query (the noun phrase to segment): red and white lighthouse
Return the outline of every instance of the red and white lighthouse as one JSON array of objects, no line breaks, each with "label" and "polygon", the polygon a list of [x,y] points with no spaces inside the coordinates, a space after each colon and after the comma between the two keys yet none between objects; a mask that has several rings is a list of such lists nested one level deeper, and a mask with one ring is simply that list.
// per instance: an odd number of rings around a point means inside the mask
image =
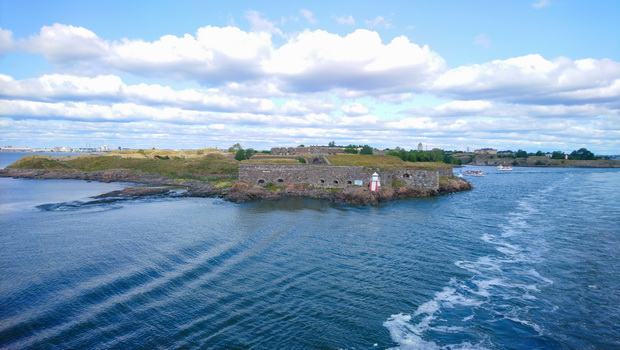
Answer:
[{"label": "red and white lighthouse", "polygon": [[369,186],[370,191],[376,192],[379,190],[380,186],[380,181],[379,176],[376,172],[372,175],[372,179]]}]

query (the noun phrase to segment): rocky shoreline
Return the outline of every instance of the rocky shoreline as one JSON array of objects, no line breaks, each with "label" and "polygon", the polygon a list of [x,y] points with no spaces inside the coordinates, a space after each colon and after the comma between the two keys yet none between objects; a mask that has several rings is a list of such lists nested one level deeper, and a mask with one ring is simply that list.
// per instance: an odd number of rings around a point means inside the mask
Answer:
[{"label": "rocky shoreline", "polygon": [[[422,189],[410,187],[396,188],[384,187],[378,192],[372,192],[364,187],[352,187],[338,190],[318,188],[312,186],[292,185],[282,189],[270,190],[260,186],[255,186],[241,182],[234,183],[232,187],[220,188],[208,182],[191,179],[175,179],[156,173],[146,173],[129,170],[108,170],[88,172],[66,170],[22,169],[6,168],[0,170],[0,177],[40,179],[74,179],[90,181],[139,183],[150,186],[172,186],[186,190],[177,196],[196,197],[220,197],[233,202],[244,202],[261,199],[272,200],[293,197],[302,197],[328,200],[334,202],[361,205],[374,205],[396,199],[415,197],[423,197],[454,193],[473,189],[471,184],[465,180],[458,178],[444,178],[438,189]],[[170,189],[147,187],[138,187],[132,186],[120,191],[114,191],[100,196],[103,197],[125,197],[130,198],[142,196],[165,195],[170,193]]]}]

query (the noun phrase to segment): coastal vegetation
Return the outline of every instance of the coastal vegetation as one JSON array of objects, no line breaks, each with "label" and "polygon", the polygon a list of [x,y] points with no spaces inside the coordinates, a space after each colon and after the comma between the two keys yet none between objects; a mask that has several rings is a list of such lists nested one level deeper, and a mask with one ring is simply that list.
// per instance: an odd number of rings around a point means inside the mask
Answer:
[{"label": "coastal vegetation", "polygon": [[397,147],[394,149],[387,150],[387,154],[397,157],[404,161],[411,162],[436,162],[457,165],[461,165],[462,161],[458,158],[454,158],[443,150],[437,148],[430,151],[425,151],[413,150],[407,151],[399,147]]},{"label": "coastal vegetation", "polygon": [[159,151],[150,158],[131,156],[127,157],[112,155],[89,155],[70,157],[53,157],[38,155],[29,155],[12,164],[7,168],[73,170],[82,171],[98,171],[112,169],[123,169],[156,173],[172,177],[179,177],[179,174],[196,176],[211,175],[236,175],[238,171],[238,162],[226,155],[215,153],[209,153],[199,156],[183,158],[175,153],[164,153],[173,151]]}]

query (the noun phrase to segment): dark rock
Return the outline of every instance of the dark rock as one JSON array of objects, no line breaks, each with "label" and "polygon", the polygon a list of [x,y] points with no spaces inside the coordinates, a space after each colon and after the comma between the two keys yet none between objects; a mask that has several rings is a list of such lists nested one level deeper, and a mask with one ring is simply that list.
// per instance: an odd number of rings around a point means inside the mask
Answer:
[{"label": "dark rock", "polygon": [[128,187],[121,190],[113,191],[103,194],[99,195],[93,198],[123,197],[128,197],[160,195],[169,193],[170,189],[165,188],[149,187]]}]

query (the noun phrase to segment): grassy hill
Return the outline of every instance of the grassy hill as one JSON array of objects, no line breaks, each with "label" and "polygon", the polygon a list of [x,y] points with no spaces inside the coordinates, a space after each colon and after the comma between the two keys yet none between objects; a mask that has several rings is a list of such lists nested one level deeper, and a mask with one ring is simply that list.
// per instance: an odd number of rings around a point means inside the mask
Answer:
[{"label": "grassy hill", "polygon": [[[125,169],[159,173],[172,176],[186,174],[198,176],[203,175],[236,175],[238,171],[238,162],[231,157],[217,153],[209,153],[202,155],[196,155],[189,158],[184,158],[174,154],[163,151],[157,151],[153,156],[149,153],[145,156],[127,153],[130,156],[114,155],[89,155],[70,157],[53,157],[38,155],[27,156],[12,164],[7,168],[40,169],[59,169],[85,171],[95,171],[113,169]],[[162,158],[155,158],[156,154]]]},{"label": "grassy hill", "polygon": [[[39,155],[33,155],[27,156],[12,164],[7,168],[36,169],[54,169],[83,171],[88,172],[115,169],[125,169],[146,172],[158,173],[175,178],[190,176],[195,177],[202,177],[210,175],[237,175],[239,162],[235,160],[233,153],[205,149],[186,151],[160,150],[118,151],[100,155],[88,155],[69,157],[54,157]],[[397,157],[392,156],[372,155],[339,154],[324,157],[333,165],[345,165],[362,166],[377,170],[390,170],[403,168],[429,170],[435,170],[451,167],[443,163],[406,162]],[[299,156],[279,156],[261,155],[242,162],[248,164],[300,164]],[[317,157],[308,155],[307,159]]]},{"label": "grassy hill", "polygon": [[430,162],[410,162],[404,161],[399,158],[394,156],[374,155],[344,154],[326,156],[333,165],[354,165],[367,167],[382,170],[407,169],[436,170],[446,168],[450,168],[452,166],[444,163]]},{"label": "grassy hill", "polygon": [[[436,170],[444,168],[451,168],[449,164],[432,162],[406,162],[395,156],[377,155],[340,154],[326,156],[308,155],[284,156],[260,155],[256,154],[249,160],[242,161],[246,164],[300,164],[299,158],[304,158],[307,160],[318,157],[322,157],[328,161],[330,165],[353,166],[362,166],[378,170],[409,169],[432,170]],[[320,164],[324,166],[329,164]]]}]

